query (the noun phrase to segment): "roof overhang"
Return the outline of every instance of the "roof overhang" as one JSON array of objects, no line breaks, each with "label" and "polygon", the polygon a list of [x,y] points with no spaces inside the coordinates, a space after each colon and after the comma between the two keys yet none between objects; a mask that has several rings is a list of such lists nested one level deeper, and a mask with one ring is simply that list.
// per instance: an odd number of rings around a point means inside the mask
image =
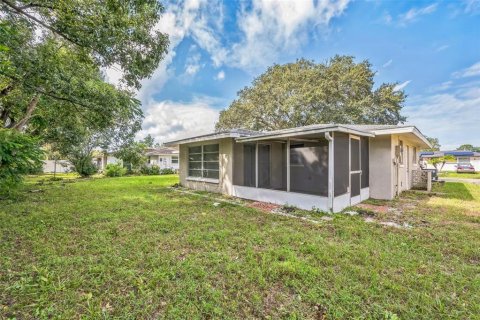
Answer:
[{"label": "roof overhang", "polygon": [[219,133],[215,133],[198,136],[183,139],[171,141],[164,143],[165,146],[170,147],[174,147],[183,144],[199,142],[214,140],[216,140],[226,138],[237,138],[242,136],[242,134],[237,132],[217,132]]},{"label": "roof overhang", "polygon": [[303,127],[275,131],[273,132],[267,132],[259,135],[244,137],[236,138],[236,142],[247,142],[262,141],[276,139],[285,139],[290,138],[301,137],[306,135],[310,135],[319,134],[327,132],[340,132],[352,134],[369,137],[374,137],[375,135],[369,132],[358,130],[336,125],[331,125],[333,126],[329,126],[318,128],[309,128],[307,129]]},{"label": "roof overhang", "polygon": [[432,147],[430,143],[426,137],[414,126],[410,126],[406,127],[393,128],[385,129],[380,129],[370,131],[373,132],[376,136],[379,135],[404,134],[411,134],[418,139],[420,143],[423,143],[422,147],[430,148]]}]

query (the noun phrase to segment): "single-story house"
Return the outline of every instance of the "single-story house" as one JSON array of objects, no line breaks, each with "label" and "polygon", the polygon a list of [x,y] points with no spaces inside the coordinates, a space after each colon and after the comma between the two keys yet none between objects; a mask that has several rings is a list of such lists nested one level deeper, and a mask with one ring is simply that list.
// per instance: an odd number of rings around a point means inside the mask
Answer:
[{"label": "single-story house", "polygon": [[240,129],[225,131],[168,142],[166,146],[179,147],[179,172],[181,185],[193,189],[222,193],[242,198],[279,204],[288,204],[304,209],[316,209],[336,212],[370,198],[381,199],[392,199],[402,191],[410,189],[413,170],[419,169],[418,150],[431,146],[425,136],[415,126],[401,125],[360,125],[321,124],[267,132],[248,131]]},{"label": "single-story house", "polygon": [[[424,160],[428,160],[432,158],[438,157],[442,157],[448,155],[453,156],[456,160],[447,162],[444,165],[441,169],[441,171],[456,171],[459,164],[467,164],[469,163],[473,165],[476,171],[480,171],[480,152],[469,151],[461,150],[454,150],[452,151],[443,151],[425,152],[421,152],[420,157]],[[427,168],[432,169],[435,167],[427,162]]]},{"label": "single-story house", "polygon": [[147,164],[150,165],[155,165],[162,169],[167,169],[179,170],[179,154],[178,150],[171,148],[162,147],[160,148],[150,148],[146,150]]},{"label": "single-story house", "polygon": [[123,165],[123,161],[121,159],[117,158],[112,155],[107,153],[98,152],[94,154],[93,158],[93,162],[96,166],[98,169],[98,171],[103,171],[105,170],[107,165],[110,164],[116,164],[118,163]]}]

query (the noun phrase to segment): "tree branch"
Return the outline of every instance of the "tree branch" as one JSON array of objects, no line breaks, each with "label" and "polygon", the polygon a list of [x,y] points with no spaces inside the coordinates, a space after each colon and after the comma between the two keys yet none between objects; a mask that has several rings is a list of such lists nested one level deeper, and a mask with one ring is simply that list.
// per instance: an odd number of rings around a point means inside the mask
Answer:
[{"label": "tree branch", "polygon": [[30,119],[32,115],[33,112],[38,104],[40,96],[39,94],[35,94],[34,96],[27,107],[27,109],[24,117],[16,124],[13,127],[14,130],[22,131]]},{"label": "tree branch", "polygon": [[42,21],[36,17],[29,13],[24,11],[23,8],[16,5],[8,0],[0,0],[3,3],[12,9],[17,13],[23,15],[29,19],[35,22],[43,27],[60,36],[66,40],[72,43],[81,47],[86,47],[58,30],[47,24]]}]

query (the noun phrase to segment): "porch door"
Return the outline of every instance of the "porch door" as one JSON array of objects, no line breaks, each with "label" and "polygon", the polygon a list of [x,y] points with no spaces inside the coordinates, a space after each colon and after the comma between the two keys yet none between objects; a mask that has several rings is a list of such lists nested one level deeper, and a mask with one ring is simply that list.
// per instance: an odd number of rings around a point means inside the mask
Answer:
[{"label": "porch door", "polygon": [[361,200],[360,194],[361,184],[361,176],[362,170],[361,172],[360,142],[360,138],[355,136],[350,136],[350,199],[351,205],[358,204]]},{"label": "porch door", "polygon": [[271,188],[271,184],[270,177],[271,173],[270,156],[271,148],[269,144],[258,144],[258,188]]}]

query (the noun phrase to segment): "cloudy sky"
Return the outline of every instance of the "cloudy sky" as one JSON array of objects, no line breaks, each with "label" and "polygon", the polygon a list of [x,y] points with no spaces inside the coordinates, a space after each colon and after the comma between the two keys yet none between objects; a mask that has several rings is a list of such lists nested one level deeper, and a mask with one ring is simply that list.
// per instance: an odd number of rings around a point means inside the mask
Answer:
[{"label": "cloudy sky", "polygon": [[[377,73],[375,79],[377,86],[383,82],[394,82],[409,95],[403,112],[408,118],[408,123],[414,124],[428,136],[438,137],[443,148],[453,148],[463,143],[480,144],[480,0],[434,1],[378,1],[320,0],[272,1],[266,0],[238,1],[190,0],[183,2],[163,2],[166,10],[157,28],[171,36],[169,53],[150,79],[145,80],[138,96],[142,103],[145,119],[139,139],[149,133],[160,142],[213,131],[220,110],[228,106],[238,92],[272,64],[291,62],[302,57],[322,62],[336,54],[353,55],[358,61],[369,59]],[[112,69],[107,74],[112,82],[118,76]]]}]

